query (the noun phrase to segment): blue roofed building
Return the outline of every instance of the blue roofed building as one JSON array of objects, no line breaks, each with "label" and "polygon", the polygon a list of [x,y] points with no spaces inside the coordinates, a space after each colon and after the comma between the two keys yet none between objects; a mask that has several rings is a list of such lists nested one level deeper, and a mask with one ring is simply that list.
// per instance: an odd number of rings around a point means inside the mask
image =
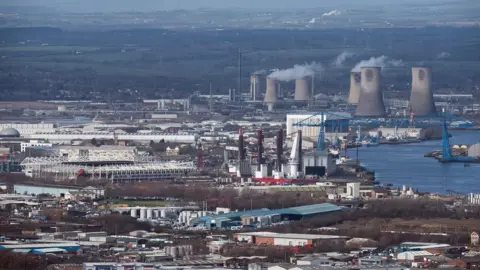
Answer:
[{"label": "blue roofed building", "polygon": [[20,252],[33,252],[31,251],[39,252],[53,250],[57,251],[60,250],[67,252],[76,252],[80,249],[80,245],[73,243],[33,243],[31,244],[12,244],[0,245],[0,250],[4,250]]},{"label": "blue roofed building", "polygon": [[329,203],[320,203],[322,204],[317,204],[271,210],[266,208],[243,211],[232,212],[210,216],[205,216],[197,218],[191,221],[192,226],[204,226],[208,228],[227,228],[235,226],[250,226],[261,227],[284,221],[293,221],[341,211],[345,208]]}]

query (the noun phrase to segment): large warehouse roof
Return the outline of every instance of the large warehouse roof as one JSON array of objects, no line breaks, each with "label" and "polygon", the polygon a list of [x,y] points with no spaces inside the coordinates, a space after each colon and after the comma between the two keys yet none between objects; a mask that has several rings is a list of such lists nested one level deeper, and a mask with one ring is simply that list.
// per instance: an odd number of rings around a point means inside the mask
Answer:
[{"label": "large warehouse roof", "polygon": [[345,236],[331,235],[327,235],[305,234],[284,233],[264,232],[248,232],[246,233],[238,233],[235,235],[240,236],[249,236],[266,237],[277,238],[298,239],[306,239],[310,240],[319,239],[332,239],[349,238]]},{"label": "large warehouse roof", "polygon": [[309,215],[325,213],[338,211],[342,210],[342,208],[336,205],[328,203],[324,203],[320,204],[317,204],[301,206],[282,209],[280,212],[282,214],[303,215]]}]

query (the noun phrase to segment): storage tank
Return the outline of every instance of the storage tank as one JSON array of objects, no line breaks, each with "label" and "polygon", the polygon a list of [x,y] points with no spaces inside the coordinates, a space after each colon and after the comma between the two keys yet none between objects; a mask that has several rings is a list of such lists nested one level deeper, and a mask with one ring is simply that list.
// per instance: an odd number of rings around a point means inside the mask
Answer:
[{"label": "storage tank", "polygon": [[161,218],[165,218],[166,216],[166,211],[167,210],[164,209],[160,210],[160,216]]},{"label": "storage tank", "polygon": [[131,217],[136,218],[137,218],[137,209],[135,208],[130,210]]},{"label": "storage tank", "polygon": [[479,143],[472,145],[468,150],[468,156],[478,158],[476,157],[480,158],[480,143]]},{"label": "storage tank", "polygon": [[151,219],[153,218],[153,209],[149,208],[148,208],[146,210],[147,214],[146,212],[146,218],[150,220]]},{"label": "storage tank", "polygon": [[145,220],[146,216],[146,210],[145,208],[141,208],[140,211],[140,218],[141,220]]}]

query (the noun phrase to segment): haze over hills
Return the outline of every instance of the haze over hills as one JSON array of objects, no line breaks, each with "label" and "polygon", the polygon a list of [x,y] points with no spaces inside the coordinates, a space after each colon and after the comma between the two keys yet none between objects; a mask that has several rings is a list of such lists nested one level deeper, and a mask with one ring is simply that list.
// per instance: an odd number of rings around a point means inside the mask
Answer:
[{"label": "haze over hills", "polygon": [[71,12],[126,12],[131,11],[146,12],[162,10],[183,9],[190,10],[202,8],[215,9],[227,9],[236,8],[275,11],[285,11],[300,10],[316,8],[354,9],[361,8],[371,8],[373,7],[385,9],[409,8],[422,6],[439,8],[447,6],[465,9],[473,13],[480,8],[480,4],[475,0],[405,0],[401,1],[391,0],[366,0],[362,1],[352,0],[338,0],[333,2],[326,0],[302,0],[298,1],[284,0],[267,0],[257,1],[253,0],[235,1],[213,0],[164,0],[160,1],[156,0],[143,0],[137,1],[123,0],[34,0],[2,0],[0,6],[38,6],[54,8],[60,11]]}]

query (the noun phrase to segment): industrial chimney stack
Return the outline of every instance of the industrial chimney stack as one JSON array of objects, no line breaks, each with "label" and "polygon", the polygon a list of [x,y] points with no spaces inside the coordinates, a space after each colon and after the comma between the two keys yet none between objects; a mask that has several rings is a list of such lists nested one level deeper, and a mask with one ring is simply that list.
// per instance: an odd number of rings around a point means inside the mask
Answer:
[{"label": "industrial chimney stack", "polygon": [[258,132],[258,168],[259,172],[261,169],[261,165],[264,164],[264,159],[263,155],[264,151],[263,140],[264,142],[264,137],[262,129],[259,129]]},{"label": "industrial chimney stack", "polygon": [[305,76],[304,78],[297,79],[295,82],[295,91],[294,100],[297,101],[308,101],[310,98],[309,89],[309,85],[308,80]]},{"label": "industrial chimney stack", "polygon": [[267,77],[266,82],[266,91],[264,101],[264,103],[268,104],[272,104],[277,102],[278,98],[277,97],[277,84],[275,79]]},{"label": "industrial chimney stack", "polygon": [[244,142],[243,129],[240,128],[239,133],[239,141],[238,146],[239,156],[239,160],[245,160],[245,149]]},{"label": "industrial chimney stack", "polygon": [[386,115],[385,110],[382,93],[380,85],[380,75],[381,67],[361,67],[361,90],[356,110],[356,116],[367,116],[378,117]]},{"label": "industrial chimney stack", "polygon": [[436,109],[433,97],[433,93],[431,85],[432,77],[432,69],[428,67],[412,67],[412,85],[410,99],[410,106],[411,112],[416,116],[436,115]]},{"label": "industrial chimney stack", "polygon": [[252,74],[250,78],[250,96],[252,101],[257,101],[259,94],[260,89],[259,84],[260,83],[258,75],[254,74]]},{"label": "industrial chimney stack", "polygon": [[359,72],[351,72],[350,75],[350,88],[348,100],[348,104],[358,104],[359,99],[361,91],[361,73]]},{"label": "industrial chimney stack", "polygon": [[281,171],[283,152],[283,139],[284,135],[283,133],[283,129],[280,129],[277,133],[276,144],[277,150],[276,155],[277,153],[277,171],[279,172]]}]

